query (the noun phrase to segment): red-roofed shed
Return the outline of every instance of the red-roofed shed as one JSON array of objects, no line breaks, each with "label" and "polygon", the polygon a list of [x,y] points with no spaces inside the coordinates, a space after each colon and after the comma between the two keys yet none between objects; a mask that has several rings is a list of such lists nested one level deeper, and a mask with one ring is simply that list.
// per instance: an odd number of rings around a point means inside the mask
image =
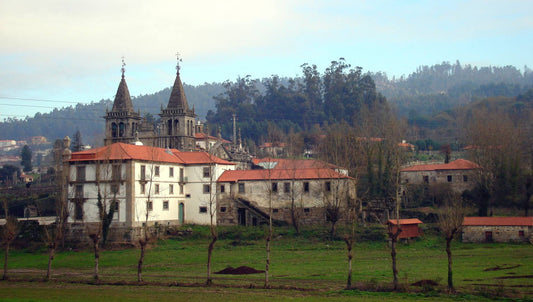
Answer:
[{"label": "red-roofed shed", "polygon": [[[422,233],[418,225],[424,223],[416,218],[414,219],[399,219],[399,223],[401,227],[401,232],[399,235],[398,239],[405,239],[414,238],[418,237],[422,235]],[[389,232],[395,233],[398,228],[398,219],[390,219],[387,223],[389,228]]]}]

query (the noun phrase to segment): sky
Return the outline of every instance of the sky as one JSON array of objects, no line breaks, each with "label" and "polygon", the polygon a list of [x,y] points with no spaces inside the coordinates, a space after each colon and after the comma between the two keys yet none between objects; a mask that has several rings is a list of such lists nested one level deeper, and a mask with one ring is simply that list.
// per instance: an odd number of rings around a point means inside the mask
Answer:
[{"label": "sky", "polygon": [[445,1],[399,0],[212,0],[143,0],[0,0],[0,122],[8,117],[20,118],[50,111],[54,108],[114,98],[121,77],[122,57],[125,63],[125,74],[131,96],[154,93],[172,85],[176,74],[177,52],[182,59],[180,75],[183,82],[192,85],[230,80],[249,75],[254,79],[275,75],[293,77],[301,75],[301,64],[315,64],[321,72],[333,61],[342,57],[353,66],[361,66],[363,71],[384,72],[390,77],[411,74],[418,66],[458,61],[476,66],[501,66],[512,65],[523,71],[524,66],[533,67],[533,0],[451,0]]}]

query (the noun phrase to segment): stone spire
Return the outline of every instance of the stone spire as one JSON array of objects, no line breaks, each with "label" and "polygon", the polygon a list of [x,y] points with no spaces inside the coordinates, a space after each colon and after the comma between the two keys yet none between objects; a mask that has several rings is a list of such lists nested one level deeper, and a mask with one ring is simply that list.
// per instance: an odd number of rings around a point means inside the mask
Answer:
[{"label": "stone spire", "polygon": [[122,67],[121,69],[122,73],[122,77],[118,88],[113,105],[112,112],[134,112],[134,110],[128,87],[126,83],[124,73],[125,75],[125,65],[124,58],[122,58]]},{"label": "stone spire", "polygon": [[186,111],[189,110],[188,104],[180,77],[180,62],[182,61],[178,52],[177,57],[177,65],[176,67],[177,73],[176,77],[171,93],[167,107],[167,109],[182,109]]}]

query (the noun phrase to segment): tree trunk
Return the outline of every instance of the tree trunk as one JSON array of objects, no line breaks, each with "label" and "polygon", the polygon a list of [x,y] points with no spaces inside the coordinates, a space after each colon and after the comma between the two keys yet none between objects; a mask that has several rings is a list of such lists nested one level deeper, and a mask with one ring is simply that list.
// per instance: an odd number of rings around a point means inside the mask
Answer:
[{"label": "tree trunk", "polygon": [[353,249],[353,238],[344,238],[344,240],[346,244],[347,249],[348,265],[348,273],[346,289],[350,289],[352,285],[352,269]]},{"label": "tree trunk", "polygon": [[447,237],[446,240],[446,249],[448,260],[448,290],[452,293],[455,291],[453,286],[452,267],[452,261],[451,242],[453,238],[454,237]]},{"label": "tree trunk", "polygon": [[269,282],[269,274],[270,256],[270,243],[272,235],[271,227],[270,226],[268,237],[267,235],[266,242],[266,250],[267,254],[266,258],[265,275],[265,288],[269,288],[270,287]]},{"label": "tree trunk", "polygon": [[211,285],[212,284],[211,271],[211,263],[212,253],[216,242],[218,238],[213,232],[212,235],[212,239],[208,247],[207,269],[207,279],[206,283],[207,285]]},{"label": "tree trunk", "polygon": [[336,221],[331,221],[330,235],[330,239],[333,240],[334,240],[336,232]]},{"label": "tree trunk", "polygon": [[99,280],[99,244],[100,236],[95,236],[93,240],[94,244],[94,255],[95,259],[94,274],[94,278],[95,280]]},{"label": "tree trunk", "polygon": [[10,241],[6,242],[5,252],[4,263],[3,280],[7,280],[8,278],[7,272],[8,270],[8,261],[10,245]]},{"label": "tree trunk", "polygon": [[140,257],[138,261],[138,273],[137,271],[138,282],[142,282],[143,281],[142,274],[143,265],[145,254],[146,247],[147,243],[147,240],[142,240],[142,238],[139,242],[141,250],[141,252]]},{"label": "tree trunk", "polygon": [[297,234],[300,234],[299,229],[299,223],[296,211],[295,203],[294,198],[292,198],[291,203],[291,216],[292,224]]},{"label": "tree trunk", "polygon": [[391,254],[392,262],[393,282],[393,287],[394,291],[398,290],[399,285],[398,282],[398,273],[396,259],[396,241],[397,239],[394,235],[391,239]]},{"label": "tree trunk", "polygon": [[53,243],[50,245],[49,252],[49,257],[48,262],[46,279],[49,280],[51,279],[51,272],[52,260],[54,259],[55,253],[56,245],[57,244]]}]

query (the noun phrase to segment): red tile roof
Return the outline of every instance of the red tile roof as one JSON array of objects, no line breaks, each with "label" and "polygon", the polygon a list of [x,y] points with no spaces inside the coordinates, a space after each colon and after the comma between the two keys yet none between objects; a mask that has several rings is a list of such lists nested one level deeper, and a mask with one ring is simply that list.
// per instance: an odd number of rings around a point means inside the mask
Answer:
[{"label": "red tile roof", "polygon": [[220,141],[225,144],[230,143],[232,143],[231,142],[222,138],[215,137],[210,135],[208,136],[207,134],[203,133],[195,133],[195,139],[198,140],[204,140],[206,139],[206,135],[209,140],[213,140]]},{"label": "red tile roof", "polygon": [[417,165],[402,169],[401,172],[416,171],[425,171],[448,170],[464,170],[479,169],[480,166],[470,161],[462,159],[458,159],[447,164],[437,164]]},{"label": "red tile roof", "polygon": [[463,226],[533,226],[533,217],[465,217],[464,219]]},{"label": "red tile roof", "polygon": [[221,159],[215,156],[211,155],[206,152],[179,152],[179,151],[174,153],[174,155],[181,159],[184,163],[189,164],[210,164],[212,163],[230,165],[235,165],[235,164],[226,160]]},{"label": "red tile roof", "polygon": [[351,179],[347,176],[330,169],[277,169],[265,170],[261,169],[259,170],[228,170],[223,173],[218,180],[218,182],[235,182],[245,180],[294,180],[329,179]]},{"label": "red tile roof", "polygon": [[288,159],[270,158],[266,158],[258,159],[253,159],[253,163],[257,165],[261,163],[269,163],[269,165],[273,165],[273,169],[313,169],[321,168],[340,169],[344,169],[344,168],[322,161],[311,159]]},{"label": "red tile roof", "polygon": [[[399,219],[400,225],[418,224],[422,224],[423,222],[418,219],[414,218],[412,219]],[[393,225],[397,225],[398,220],[396,219],[390,219],[389,218],[388,223]]]},{"label": "red tile roof", "polygon": [[115,143],[114,144],[98,148],[76,152],[72,153],[70,161],[72,162],[79,161],[94,161],[117,160],[135,160],[161,162],[183,164],[203,164],[205,163],[234,164],[214,156],[210,156],[204,152],[181,152],[175,149],[165,149],[156,147],[132,145],[133,144]]}]

